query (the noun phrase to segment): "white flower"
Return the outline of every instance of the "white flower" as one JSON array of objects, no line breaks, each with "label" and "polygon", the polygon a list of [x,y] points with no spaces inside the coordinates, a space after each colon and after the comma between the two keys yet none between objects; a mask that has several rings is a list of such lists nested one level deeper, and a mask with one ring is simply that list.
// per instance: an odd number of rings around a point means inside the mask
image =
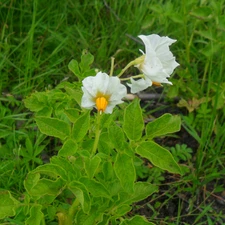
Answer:
[{"label": "white flower", "polygon": [[137,36],[144,42],[145,48],[145,53],[140,50],[143,54],[142,56],[136,59],[136,66],[143,74],[143,78],[136,81],[131,79],[131,84],[127,84],[131,87],[131,93],[137,93],[137,92],[145,89],[153,84],[160,85],[161,83],[165,83],[172,84],[167,78],[172,74],[174,70],[179,64],[175,60],[175,58],[169,48],[169,46],[173,43],[177,41],[168,37],[161,37],[156,34],[146,36],[144,35]]},{"label": "white flower", "polygon": [[101,113],[103,112],[108,113],[112,113],[113,108],[118,104],[123,103],[122,98],[126,96],[127,92],[127,90],[125,86],[120,83],[120,79],[117,77],[112,77],[105,73],[99,72],[94,76],[90,76],[86,78],[82,81],[83,86],[82,87],[83,94],[81,102],[81,106],[84,108],[90,109],[94,107]]}]

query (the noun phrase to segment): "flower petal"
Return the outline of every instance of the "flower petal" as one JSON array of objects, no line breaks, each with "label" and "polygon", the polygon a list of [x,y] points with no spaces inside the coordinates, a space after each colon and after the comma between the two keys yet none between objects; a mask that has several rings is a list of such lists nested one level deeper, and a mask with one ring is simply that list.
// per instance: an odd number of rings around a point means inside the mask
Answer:
[{"label": "flower petal", "polygon": [[140,79],[136,81],[135,80],[131,78],[131,80],[130,78],[131,84],[127,83],[127,84],[131,89],[131,93],[133,93],[133,94],[141,91],[152,85],[152,81],[149,79]]}]

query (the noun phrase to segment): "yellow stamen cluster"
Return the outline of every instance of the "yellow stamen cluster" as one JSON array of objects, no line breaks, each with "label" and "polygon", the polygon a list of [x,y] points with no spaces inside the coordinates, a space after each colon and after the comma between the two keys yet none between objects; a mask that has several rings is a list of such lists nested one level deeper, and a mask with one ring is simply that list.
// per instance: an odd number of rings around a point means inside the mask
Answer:
[{"label": "yellow stamen cluster", "polygon": [[102,96],[97,98],[96,97],[96,101],[95,99],[97,109],[100,113],[104,112],[108,104],[108,102],[105,97]]}]

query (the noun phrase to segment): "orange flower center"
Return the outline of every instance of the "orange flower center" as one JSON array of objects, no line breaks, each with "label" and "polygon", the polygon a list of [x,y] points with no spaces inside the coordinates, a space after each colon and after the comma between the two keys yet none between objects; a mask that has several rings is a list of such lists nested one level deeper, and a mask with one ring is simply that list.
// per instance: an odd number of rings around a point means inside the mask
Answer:
[{"label": "orange flower center", "polygon": [[154,82],[153,80],[152,84],[156,86],[162,86],[161,83],[157,82]]},{"label": "orange flower center", "polygon": [[108,104],[108,102],[105,97],[101,97],[103,96],[96,98],[96,101],[95,99],[97,109],[100,113],[104,112]]}]

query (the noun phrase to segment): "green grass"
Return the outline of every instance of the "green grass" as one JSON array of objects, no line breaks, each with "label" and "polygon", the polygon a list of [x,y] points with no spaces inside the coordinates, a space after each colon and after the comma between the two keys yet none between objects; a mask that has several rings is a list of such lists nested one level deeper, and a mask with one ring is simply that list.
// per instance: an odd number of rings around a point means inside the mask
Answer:
[{"label": "green grass", "polygon": [[[169,188],[166,203],[185,191],[193,202],[193,208],[187,213],[195,218],[195,224],[209,223],[217,216],[224,221],[224,216],[218,214],[211,205],[207,206],[205,202],[198,203],[198,199],[202,199],[204,189],[213,186],[213,190],[217,193],[217,188],[224,177],[225,122],[225,83],[224,68],[225,28],[224,9],[225,1],[198,1],[170,0],[166,1],[146,0],[103,0],[49,1],[46,6],[46,1],[42,0],[27,1],[19,0],[1,0],[0,5],[0,90],[2,95],[0,101],[0,188],[14,191],[18,193],[23,192],[23,181],[28,171],[38,165],[36,158],[42,161],[41,154],[34,158],[20,155],[20,149],[27,149],[26,139],[29,139],[34,146],[33,151],[40,145],[58,145],[53,141],[45,140],[36,133],[32,116],[24,107],[22,99],[34,91],[41,91],[53,88],[65,78],[72,82],[76,79],[68,69],[68,64],[72,58],[79,61],[83,49],[90,51],[95,57],[94,66],[106,72],[110,71],[110,57],[115,57],[115,69],[123,68],[130,60],[139,55],[140,42],[137,37],[140,34],[150,34],[155,33],[177,39],[176,43],[172,46],[172,50],[180,65],[172,78],[173,86],[165,87],[165,93],[171,102],[175,96],[186,101],[189,107],[194,98],[199,105],[192,105],[193,111],[187,111],[184,104],[183,126],[187,131],[198,143],[198,148],[193,150],[192,159],[185,162],[192,170],[179,180],[174,186]],[[177,213],[177,222],[172,224],[182,224],[182,206],[184,202],[181,198]],[[198,102],[202,97],[206,98],[202,103]],[[175,191],[176,195],[171,195],[169,191]],[[171,224],[169,219],[164,224]]]}]

